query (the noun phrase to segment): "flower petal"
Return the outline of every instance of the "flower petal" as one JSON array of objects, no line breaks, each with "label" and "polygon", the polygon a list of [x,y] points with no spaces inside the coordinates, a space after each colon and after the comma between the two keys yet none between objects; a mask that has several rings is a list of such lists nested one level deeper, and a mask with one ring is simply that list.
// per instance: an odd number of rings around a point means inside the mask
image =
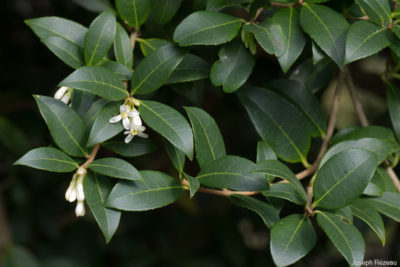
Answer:
[{"label": "flower petal", "polygon": [[76,216],[78,217],[83,216],[85,215],[85,211],[84,202],[82,201],[78,201],[77,204],[75,211]]},{"label": "flower petal", "polygon": [[61,99],[65,94],[68,90],[68,87],[62,86],[64,87],[59,88],[56,92],[54,96],[55,99]]},{"label": "flower petal", "polygon": [[125,105],[121,105],[120,108],[120,113],[126,113],[130,111],[130,110],[129,106]]},{"label": "flower petal", "polygon": [[140,117],[141,116],[136,115],[138,116],[134,116],[132,119],[132,123],[136,126],[140,126],[142,125],[142,121]]},{"label": "flower petal", "polygon": [[138,132],[137,135],[143,138],[148,138],[149,136],[149,135],[142,132]]},{"label": "flower petal", "polygon": [[118,116],[115,116],[109,119],[109,123],[114,123],[119,122],[122,118],[122,116],[120,115],[116,115]]},{"label": "flower petal", "polygon": [[130,130],[131,128],[130,119],[126,117],[127,118],[123,118],[122,121],[123,125],[126,130]]},{"label": "flower petal", "polygon": [[125,143],[127,143],[131,142],[134,136],[135,135],[129,134],[125,139]]},{"label": "flower petal", "polygon": [[139,116],[139,112],[137,110],[133,110],[129,112],[128,115],[130,117]]}]

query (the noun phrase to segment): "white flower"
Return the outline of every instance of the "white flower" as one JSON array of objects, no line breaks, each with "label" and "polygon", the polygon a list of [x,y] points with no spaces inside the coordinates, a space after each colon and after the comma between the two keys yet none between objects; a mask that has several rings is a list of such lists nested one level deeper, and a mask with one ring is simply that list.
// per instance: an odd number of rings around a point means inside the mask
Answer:
[{"label": "white flower", "polygon": [[68,104],[70,100],[72,95],[72,91],[73,89],[69,87],[64,86],[60,88],[55,92],[54,98],[60,100],[66,104]]},{"label": "white flower", "polygon": [[85,214],[85,210],[84,203],[83,201],[79,201],[78,200],[77,205],[75,209],[75,213],[77,217],[84,216]]},{"label": "white flower", "polygon": [[135,137],[133,136],[137,135],[141,137],[146,138],[149,136],[147,134],[143,133],[145,131],[145,127],[141,125],[137,125],[133,123],[130,125],[130,129],[129,131],[125,131],[124,134],[128,134],[127,135],[125,139],[126,144],[127,143],[131,142],[131,140]]},{"label": "white flower", "polygon": [[136,110],[131,110],[129,106],[125,105],[121,105],[120,108],[120,114],[109,119],[109,123],[114,123],[118,122],[122,120],[123,125],[126,130],[129,130],[130,128],[130,121],[129,117],[133,117],[138,116],[139,112]]},{"label": "white flower", "polygon": [[83,181],[87,172],[86,168],[80,167],[73,176],[65,195],[66,200],[70,202],[75,202],[73,201],[77,200],[77,205],[75,211],[77,217],[82,216],[84,216],[85,213],[84,202],[85,197],[83,187]]}]

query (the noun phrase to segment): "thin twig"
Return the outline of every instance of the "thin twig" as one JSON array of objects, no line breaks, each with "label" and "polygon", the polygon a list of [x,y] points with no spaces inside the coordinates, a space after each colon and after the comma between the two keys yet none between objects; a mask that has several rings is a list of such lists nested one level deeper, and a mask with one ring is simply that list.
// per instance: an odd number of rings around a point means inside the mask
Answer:
[{"label": "thin twig", "polygon": [[[255,191],[234,191],[223,189],[225,190],[218,190],[204,187],[200,186],[199,190],[198,188],[198,192],[199,192],[216,195],[225,196],[229,196],[235,194],[244,195],[249,196],[258,194],[261,192]],[[181,179],[181,184],[187,187],[191,186],[190,185],[189,182],[185,179]]]},{"label": "thin twig", "polygon": [[367,118],[363,110],[363,109],[362,105],[357,96],[357,94],[355,86],[350,72],[348,70],[348,73],[346,79],[346,83],[353,102],[354,107],[358,118],[362,127],[365,127],[369,125]]},{"label": "thin twig", "polygon": [[387,173],[390,177],[392,179],[393,183],[395,186],[398,192],[400,192],[400,183],[399,179],[394,171],[392,167],[386,167],[385,169]]},{"label": "thin twig", "polygon": [[134,50],[137,37],[138,37],[138,33],[137,31],[133,31],[130,36],[130,40],[132,52]]},{"label": "thin twig", "polygon": [[290,4],[286,4],[278,2],[271,2],[271,4],[273,7],[277,7],[282,8],[291,7],[295,5],[295,3]]},{"label": "thin twig", "polygon": [[258,17],[261,15],[264,8],[262,7],[260,7],[256,12],[255,16],[253,17],[251,21],[253,22],[257,21]]},{"label": "thin twig", "polygon": [[96,144],[93,149],[87,160],[79,167],[84,168],[86,169],[89,164],[94,161],[95,158],[101,146],[101,144]]}]

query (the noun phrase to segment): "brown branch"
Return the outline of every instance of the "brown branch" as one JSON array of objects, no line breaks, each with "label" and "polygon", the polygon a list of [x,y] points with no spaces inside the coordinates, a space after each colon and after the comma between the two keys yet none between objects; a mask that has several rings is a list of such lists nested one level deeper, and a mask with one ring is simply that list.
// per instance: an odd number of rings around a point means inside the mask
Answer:
[{"label": "brown branch", "polygon": [[354,107],[358,118],[362,127],[365,127],[369,125],[367,118],[363,110],[363,109],[362,105],[357,96],[356,88],[355,86],[350,72],[348,70],[348,73],[346,79],[346,83],[353,102]]},{"label": "brown branch", "polygon": [[134,50],[137,37],[138,37],[138,33],[137,31],[133,31],[130,36],[130,40],[132,51]]},{"label": "brown branch", "polygon": [[101,144],[96,144],[93,149],[87,160],[81,165],[80,166],[81,168],[85,168],[86,169],[89,164],[94,161],[95,158],[101,146]]},{"label": "brown branch", "polygon": [[255,16],[253,17],[251,21],[253,22],[257,21],[258,17],[261,15],[264,8],[262,7],[260,7],[256,12]]},{"label": "brown branch", "polygon": [[282,8],[291,7],[295,5],[295,3],[290,4],[286,4],[278,2],[271,2],[271,5],[274,7],[278,7]]},{"label": "brown branch", "polygon": [[[223,190],[218,190],[204,187],[200,186],[198,190],[198,192],[199,192],[216,195],[225,196],[229,196],[235,194],[244,195],[249,196],[258,194],[261,192],[255,191],[233,191],[225,189]],[[185,179],[181,179],[181,184],[189,188],[190,186],[189,182]]]},{"label": "brown branch", "polygon": [[400,192],[400,183],[399,179],[394,171],[392,167],[386,167],[385,169],[387,173],[390,177],[392,179],[393,183],[395,186],[398,192]]}]

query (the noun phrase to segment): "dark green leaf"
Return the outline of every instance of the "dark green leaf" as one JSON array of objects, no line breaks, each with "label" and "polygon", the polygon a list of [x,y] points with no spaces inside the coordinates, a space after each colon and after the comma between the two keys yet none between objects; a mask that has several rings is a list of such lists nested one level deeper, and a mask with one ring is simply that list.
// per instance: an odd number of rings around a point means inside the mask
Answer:
[{"label": "dark green leaf", "polygon": [[184,168],[185,162],[185,154],[181,151],[179,150],[167,140],[165,139],[163,139],[165,148],[166,148],[167,153],[173,164],[176,170],[180,173],[182,173]]},{"label": "dark green leaf", "polygon": [[384,169],[380,167],[378,167],[375,172],[373,176],[369,182],[363,193],[364,195],[373,196],[380,196],[384,193],[385,189],[385,184],[383,176],[388,176],[388,175]]},{"label": "dark green leaf", "polygon": [[285,217],[274,225],[271,230],[270,247],[271,252],[274,263],[279,266],[286,266],[294,263],[306,255],[310,251],[311,251],[316,244],[317,238],[311,222],[308,217],[297,214],[292,214],[292,215]]},{"label": "dark green leaf", "polygon": [[82,117],[82,119],[84,123],[86,126],[86,131],[89,133],[98,115],[104,106],[109,103],[109,101],[104,99],[100,99],[96,101],[95,101],[89,109]]},{"label": "dark green leaf", "polygon": [[127,81],[131,79],[132,77],[132,71],[125,66],[117,62],[110,60],[105,62],[100,66],[108,70],[119,77],[121,81],[122,80]]},{"label": "dark green leaf", "polygon": [[363,127],[359,127],[350,129],[346,129],[346,132],[340,132],[332,139],[331,143],[333,145],[346,140],[357,140],[363,138],[374,138],[382,140],[387,142],[393,146],[397,146],[398,145],[392,131],[388,128],[382,126],[372,125],[374,126]]},{"label": "dark green leaf", "polygon": [[119,24],[117,24],[116,29],[116,33],[114,41],[114,52],[117,63],[118,62],[127,67],[128,69],[132,68],[133,62],[133,54],[130,39],[127,33],[123,27]]},{"label": "dark green leaf", "polygon": [[93,94],[86,93],[82,91],[77,90],[73,90],[72,93],[71,102],[71,106],[77,113],[77,114],[81,116],[87,112],[92,105],[93,101],[95,97]]},{"label": "dark green leaf", "polygon": [[339,209],[331,210],[330,211],[331,213],[336,215],[340,217],[344,220],[345,220],[350,223],[353,224],[353,213],[351,207],[350,209],[350,205],[343,207]]},{"label": "dark green leaf", "polygon": [[0,261],[0,265],[3,267],[40,267],[42,266],[32,253],[24,247],[12,244],[7,244],[6,248],[2,254],[2,258]]},{"label": "dark green leaf", "polygon": [[280,219],[279,216],[278,212],[272,207],[266,203],[256,199],[252,197],[241,195],[237,195],[233,194],[228,198],[236,205],[241,207],[246,208],[258,214],[261,218],[267,227],[270,228]]},{"label": "dark green leaf", "polygon": [[175,30],[173,38],[180,46],[203,45],[219,45],[230,41],[238,34],[241,24],[241,19],[221,13],[208,11],[198,11],[191,14],[180,23]]},{"label": "dark green leaf", "polygon": [[253,191],[259,191],[266,190],[270,187],[267,180],[262,174],[251,174],[250,172],[255,168],[255,164],[247,159],[236,156],[224,156],[206,164],[201,170],[197,177],[202,185],[215,188],[225,188],[234,190]]},{"label": "dark green leaf", "polygon": [[110,2],[110,0],[87,0],[83,1],[79,0],[73,0],[75,3],[85,8],[90,11],[94,12],[99,13],[106,10],[111,9],[112,9],[112,5]]},{"label": "dark green leaf", "polygon": [[384,26],[388,26],[391,21],[392,16],[391,15],[391,11],[390,7],[389,2],[388,0],[356,0],[356,1],[361,7],[370,20],[379,25]]},{"label": "dark green leaf", "polygon": [[58,58],[59,58],[66,64],[72,68],[76,69],[84,65],[83,50],[80,46],[75,44],[71,42],[66,39],[56,36],[52,36],[41,40]]},{"label": "dark green leaf", "polygon": [[276,160],[277,158],[275,153],[271,147],[267,142],[263,141],[259,141],[257,144],[257,159],[256,161],[257,163],[265,160]]},{"label": "dark green leaf", "polygon": [[55,142],[63,151],[72,156],[87,156],[87,152],[85,148],[85,126],[80,117],[76,114],[74,110],[62,102],[51,97],[35,95],[34,97],[42,115],[46,123]]},{"label": "dark green leaf", "polygon": [[241,4],[251,2],[250,0],[207,0],[207,5],[206,9],[212,11],[218,11],[224,8],[234,6],[240,6]]},{"label": "dark green leaf", "polygon": [[143,178],[143,182],[139,181],[136,182],[132,181],[122,181],[116,184],[109,195],[106,201],[106,206],[113,208],[130,211],[141,211],[159,208],[167,205],[177,200],[183,191],[183,186],[177,181],[171,177],[160,172],[152,171],[141,171],[140,173]]},{"label": "dark green leaf", "polygon": [[389,85],[391,86],[388,86],[386,91],[387,93],[387,103],[391,120],[394,132],[395,132],[398,141],[399,139],[400,141],[400,90],[396,87],[393,85]]},{"label": "dark green leaf", "polygon": [[134,138],[131,142],[127,143],[126,144],[123,140],[115,139],[110,140],[103,143],[104,146],[110,149],[114,152],[120,155],[127,157],[135,157],[144,155],[152,152],[156,150],[156,145],[148,139],[142,138]]},{"label": "dark green leaf", "polygon": [[203,59],[197,56],[191,54],[187,54],[171,74],[167,80],[167,84],[178,83],[189,82],[207,78],[210,72],[210,67],[208,63]]},{"label": "dark green leaf", "polygon": [[189,175],[186,175],[186,178],[189,184],[190,196],[190,198],[194,198],[193,197],[197,192],[200,187],[200,183],[199,180]]},{"label": "dark green leaf", "polygon": [[321,49],[313,42],[312,43],[312,52],[313,56],[312,60],[314,65],[321,61],[325,56],[325,55]]},{"label": "dark green leaf", "polygon": [[118,158],[113,158],[109,157],[107,158],[102,158],[94,161],[88,165],[88,168],[97,173],[99,173],[107,176],[112,177],[130,180],[143,180],[136,168],[126,161]]},{"label": "dark green leaf", "polygon": [[153,0],[151,1],[152,7],[152,11],[155,19],[157,23],[162,24],[163,24],[171,20],[174,16],[178,10],[181,4],[182,0],[175,0],[171,1],[167,0],[168,1],[162,0]]},{"label": "dark green leaf", "polygon": [[24,131],[15,125],[11,120],[4,117],[0,116],[0,144],[9,151],[13,153],[18,156],[22,155],[31,147],[29,143],[30,140],[27,135],[29,132]]},{"label": "dark green leaf", "polygon": [[139,42],[141,50],[144,56],[147,56],[151,54],[160,48],[164,46],[172,45],[171,44],[171,43],[167,41],[162,39],[154,38],[144,39],[138,38],[137,42],[138,41]]},{"label": "dark green leaf", "polygon": [[18,165],[23,165],[39,169],[55,172],[69,172],[73,171],[80,166],[71,158],[63,152],[57,149],[50,147],[40,147],[42,148],[37,148],[29,151],[22,157],[13,164]]},{"label": "dark green leaf", "polygon": [[400,222],[400,194],[396,192],[386,192],[380,197],[376,198],[372,198],[370,199],[372,203],[376,210],[390,218],[398,222]]},{"label": "dark green leaf", "polygon": [[141,25],[145,22],[149,14],[150,10],[150,0],[116,0],[116,7],[119,14],[124,21],[130,26],[136,29],[139,29]]},{"label": "dark green leaf", "polygon": [[289,184],[285,183],[278,183],[278,184],[271,186],[271,188],[270,189],[266,191],[262,191],[262,194],[267,197],[272,197],[284,199],[299,205],[303,205],[307,202],[306,201],[300,197],[298,192],[294,189],[294,187]]}]

